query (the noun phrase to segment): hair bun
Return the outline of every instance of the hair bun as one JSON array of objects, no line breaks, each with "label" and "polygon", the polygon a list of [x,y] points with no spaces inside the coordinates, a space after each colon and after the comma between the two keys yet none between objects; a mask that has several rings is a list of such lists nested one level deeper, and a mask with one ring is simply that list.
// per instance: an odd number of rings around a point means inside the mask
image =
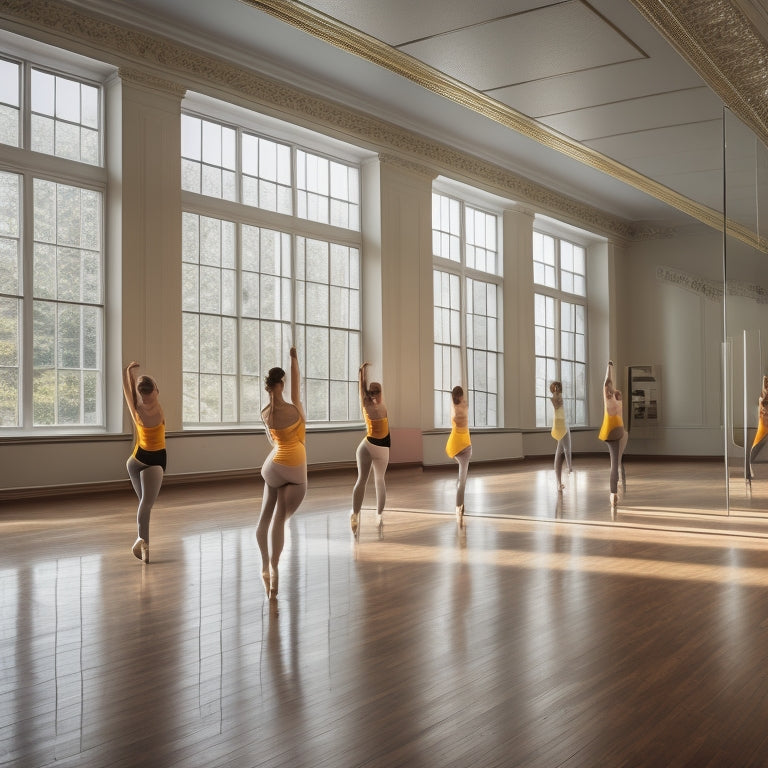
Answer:
[{"label": "hair bun", "polygon": [[265,378],[265,384],[267,391],[270,391],[273,387],[284,379],[285,371],[279,367],[275,367],[270,370]]}]

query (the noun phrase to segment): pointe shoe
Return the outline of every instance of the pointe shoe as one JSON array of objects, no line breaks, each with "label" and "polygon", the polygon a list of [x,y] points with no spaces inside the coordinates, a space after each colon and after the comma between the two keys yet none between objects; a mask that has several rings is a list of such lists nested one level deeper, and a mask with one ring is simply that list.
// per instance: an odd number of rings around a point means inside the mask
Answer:
[{"label": "pointe shoe", "polygon": [[141,560],[148,565],[149,561],[149,545],[141,538],[138,537],[132,548],[132,552],[136,558]]},{"label": "pointe shoe", "polygon": [[350,515],[350,525],[352,533],[356,536],[358,532],[359,524],[359,512],[356,512],[353,510]]},{"label": "pointe shoe", "polygon": [[269,599],[271,587],[271,583],[269,571],[262,571],[261,575],[265,590],[266,595]]},{"label": "pointe shoe", "polygon": [[376,522],[377,528],[381,529],[383,525],[383,515],[381,514],[377,514],[376,517]]},{"label": "pointe shoe", "polygon": [[279,579],[277,570],[270,568],[270,587],[268,595],[270,600],[276,600],[278,592],[278,583]]},{"label": "pointe shoe", "polygon": [[461,527],[463,526],[464,504],[456,507],[456,518],[458,526]]},{"label": "pointe shoe", "polygon": [[613,509],[617,506],[617,494],[615,493],[610,493],[610,504]]}]

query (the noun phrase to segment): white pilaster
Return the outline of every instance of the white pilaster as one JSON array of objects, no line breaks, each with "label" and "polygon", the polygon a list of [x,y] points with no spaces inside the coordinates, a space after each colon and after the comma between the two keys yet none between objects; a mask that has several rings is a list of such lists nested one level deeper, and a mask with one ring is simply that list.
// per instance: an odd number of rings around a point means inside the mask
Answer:
[{"label": "white pilaster", "polygon": [[180,113],[184,90],[173,83],[121,69],[122,112],[122,231],[123,365],[135,358],[141,363],[142,369],[157,379],[169,431],[180,430],[182,422],[182,400],[181,225],[181,174]]}]

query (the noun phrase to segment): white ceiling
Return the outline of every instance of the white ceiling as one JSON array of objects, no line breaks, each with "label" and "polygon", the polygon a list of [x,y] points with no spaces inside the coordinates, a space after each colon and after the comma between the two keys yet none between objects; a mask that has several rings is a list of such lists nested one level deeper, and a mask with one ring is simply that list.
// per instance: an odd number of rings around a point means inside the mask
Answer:
[{"label": "white ceiling", "polygon": [[[627,0],[473,0],[315,0],[304,4],[427,65],[477,91],[699,203],[722,211],[722,106],[718,97]],[[262,11],[248,0],[78,0],[77,4],[155,33],[166,35],[451,144],[623,218],[672,224],[690,219],[648,195],[389,70],[322,41]],[[738,0],[760,10],[759,0]]]}]

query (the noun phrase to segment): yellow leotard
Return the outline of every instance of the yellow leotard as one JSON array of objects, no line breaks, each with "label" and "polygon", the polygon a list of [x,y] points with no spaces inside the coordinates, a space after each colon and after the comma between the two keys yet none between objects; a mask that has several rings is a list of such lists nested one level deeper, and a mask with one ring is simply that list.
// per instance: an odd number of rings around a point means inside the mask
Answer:
[{"label": "yellow leotard", "polygon": [[299,466],[306,463],[306,456],[305,441],[306,429],[304,420],[300,418],[290,426],[280,429],[270,428],[270,433],[276,450],[272,460],[276,463],[288,466]]},{"label": "yellow leotard", "polygon": [[452,430],[449,436],[445,449],[448,456],[453,458],[471,445],[470,433],[468,427],[457,427],[454,420],[452,418]]},{"label": "yellow leotard", "polygon": [[146,427],[136,419],[135,424],[137,435],[137,442],[134,451],[134,456],[137,449],[140,448],[146,451],[155,451],[164,449],[166,447],[165,436],[165,423],[164,421],[157,425],[152,427]]},{"label": "yellow leotard", "polygon": [[385,439],[389,434],[388,418],[386,417],[371,420],[367,412],[363,411],[367,431],[366,436],[376,439]]},{"label": "yellow leotard", "polygon": [[554,409],[553,427],[552,425],[551,436],[558,441],[566,435],[567,431],[567,427],[564,406],[559,406]]},{"label": "yellow leotard", "polygon": [[165,421],[155,426],[147,427],[140,422],[139,418],[135,418],[134,422],[137,438],[132,454],[134,459],[148,466],[160,466],[165,470],[167,460],[165,434]]},{"label": "yellow leotard", "polygon": [[768,428],[764,423],[763,419],[761,418],[758,423],[758,428],[753,443],[753,447],[759,444],[768,434]]},{"label": "yellow leotard", "polygon": [[598,438],[604,441],[620,439],[624,433],[623,419],[621,414],[609,415],[606,409],[604,413],[604,417],[601,429]]}]

